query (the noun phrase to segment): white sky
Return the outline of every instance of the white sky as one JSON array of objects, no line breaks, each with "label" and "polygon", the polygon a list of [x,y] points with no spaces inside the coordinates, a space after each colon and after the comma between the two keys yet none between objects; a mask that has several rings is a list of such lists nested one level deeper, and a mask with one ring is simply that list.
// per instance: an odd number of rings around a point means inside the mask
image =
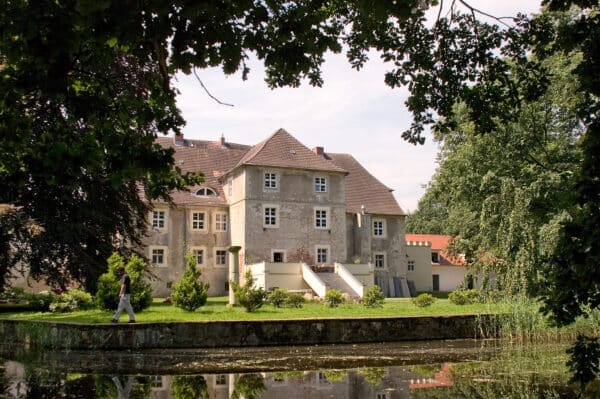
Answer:
[{"label": "white sky", "polygon": [[[416,146],[405,142],[400,134],[410,126],[411,116],[404,105],[407,93],[405,89],[390,89],[383,81],[385,71],[390,69],[374,55],[361,71],[352,70],[343,54],[327,55],[323,70],[324,85],[320,88],[313,88],[306,82],[299,88],[269,89],[264,81],[264,70],[258,62],[250,63],[251,72],[247,81],[243,81],[240,73],[226,77],[219,69],[197,70],[204,84],[213,95],[223,102],[234,104],[234,108],[220,105],[207,95],[194,76],[177,75],[176,86],[181,92],[177,102],[188,124],[182,129],[186,138],[217,141],[222,135],[230,142],[253,145],[263,140],[280,128],[284,128],[309,148],[322,145],[327,152],[352,154],[360,163],[383,183],[394,190],[394,196],[405,211],[415,211],[425,188],[436,168],[437,146],[428,135],[424,146]],[[539,11],[540,0],[471,0],[469,4],[495,16],[514,16],[518,12],[529,13]]]}]

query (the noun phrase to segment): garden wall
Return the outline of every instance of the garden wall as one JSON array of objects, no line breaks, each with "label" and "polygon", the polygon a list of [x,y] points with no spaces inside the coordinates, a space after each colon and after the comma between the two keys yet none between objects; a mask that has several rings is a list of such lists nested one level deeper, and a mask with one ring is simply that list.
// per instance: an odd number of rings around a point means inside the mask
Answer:
[{"label": "garden wall", "polygon": [[60,349],[156,349],[233,347],[365,343],[425,340],[476,338],[488,337],[495,334],[496,317],[492,315],[478,316],[346,319],[242,321],[115,324],[88,324],[0,320],[0,339],[7,343],[23,344],[27,346]]}]

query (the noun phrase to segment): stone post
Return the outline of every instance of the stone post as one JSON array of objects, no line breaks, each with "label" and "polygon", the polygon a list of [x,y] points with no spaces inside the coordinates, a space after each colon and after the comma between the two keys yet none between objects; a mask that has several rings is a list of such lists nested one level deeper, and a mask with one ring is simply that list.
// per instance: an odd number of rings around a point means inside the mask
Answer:
[{"label": "stone post", "polygon": [[233,282],[239,285],[239,256],[238,254],[241,248],[240,246],[232,246],[227,249],[232,255],[233,260],[229,262],[229,300],[228,304],[231,306],[235,305],[236,302],[232,284],[230,283]]}]

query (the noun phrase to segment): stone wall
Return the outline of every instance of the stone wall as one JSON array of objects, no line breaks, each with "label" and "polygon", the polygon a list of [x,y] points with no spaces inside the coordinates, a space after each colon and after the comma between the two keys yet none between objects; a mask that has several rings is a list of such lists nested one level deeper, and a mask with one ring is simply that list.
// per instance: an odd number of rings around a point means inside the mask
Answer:
[{"label": "stone wall", "polygon": [[491,335],[485,331],[497,331],[494,315],[476,316],[348,319],[289,320],[209,322],[115,324],[86,324],[0,320],[0,338],[4,341],[57,349],[161,349],[266,346],[363,343],[451,339],[479,338]]}]

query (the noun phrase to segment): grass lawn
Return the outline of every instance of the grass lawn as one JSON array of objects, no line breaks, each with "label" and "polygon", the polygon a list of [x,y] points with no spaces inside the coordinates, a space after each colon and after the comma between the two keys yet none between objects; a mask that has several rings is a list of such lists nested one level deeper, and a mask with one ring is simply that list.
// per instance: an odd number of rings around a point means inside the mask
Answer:
[{"label": "grass lawn", "polygon": [[[227,297],[210,297],[206,305],[193,312],[188,312],[166,303],[161,299],[155,299],[151,307],[135,315],[138,322],[177,322],[202,321],[257,320],[318,318],[338,318],[444,316],[503,312],[507,310],[507,305],[496,304],[454,305],[446,299],[439,299],[430,306],[422,308],[416,306],[407,298],[387,298],[382,308],[369,309],[359,304],[343,304],[336,308],[330,308],[320,303],[308,302],[301,309],[281,308],[276,308],[272,305],[266,304],[256,312],[247,313],[244,308],[238,306],[231,308],[227,307]],[[114,312],[94,309],[69,313],[13,312],[0,314],[1,318],[20,320],[41,320],[67,322],[92,323],[105,323],[109,321]],[[128,321],[125,312],[121,317],[122,322]]]}]

